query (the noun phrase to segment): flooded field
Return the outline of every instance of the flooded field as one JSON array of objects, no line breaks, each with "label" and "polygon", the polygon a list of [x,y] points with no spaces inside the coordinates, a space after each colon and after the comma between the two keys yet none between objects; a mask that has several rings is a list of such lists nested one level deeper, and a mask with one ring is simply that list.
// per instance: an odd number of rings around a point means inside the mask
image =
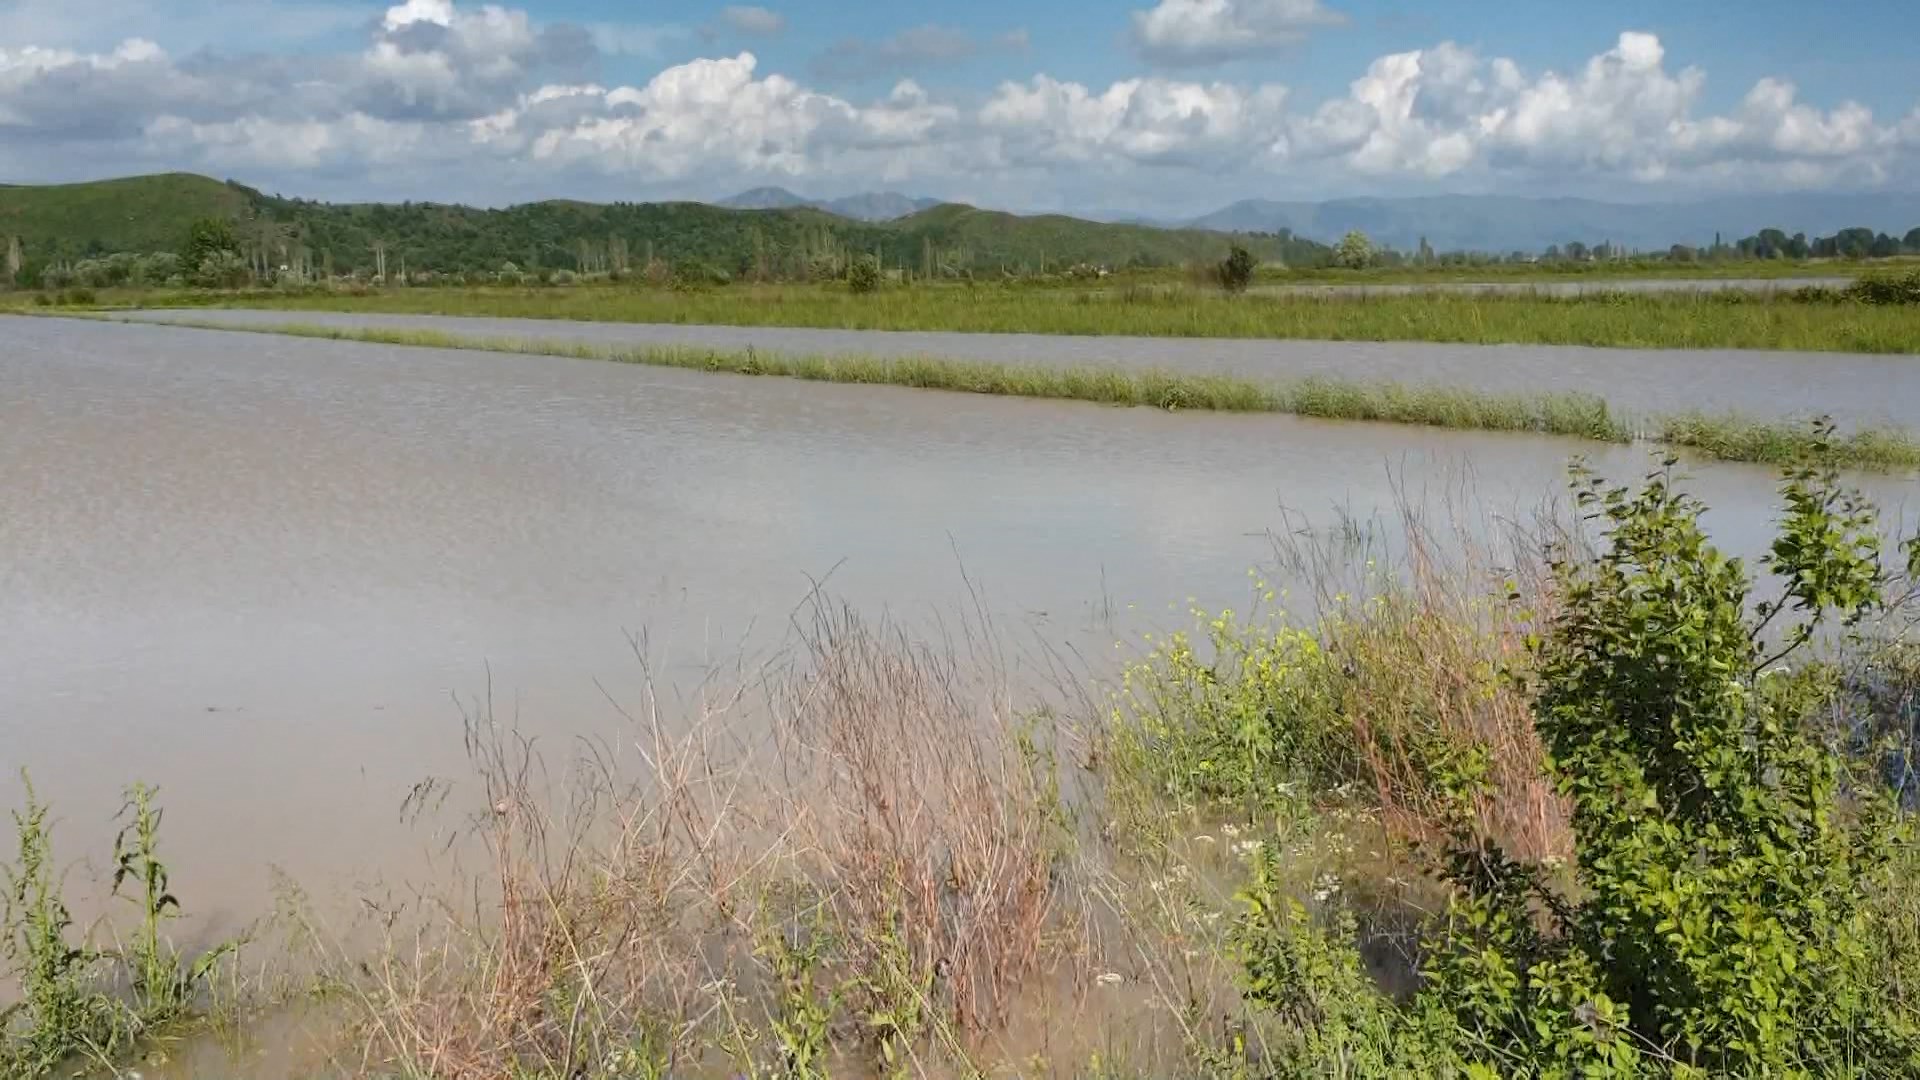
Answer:
[{"label": "flooded field", "polygon": [[1153,368],[1285,380],[1312,376],[1452,386],[1494,393],[1583,392],[1602,395],[1615,409],[1639,417],[1685,410],[1736,411],[1754,418],[1806,417],[1826,412],[1843,425],[1908,424],[1920,403],[1920,365],[1910,356],[1699,349],[1655,350],[1522,345],[1494,346],[1398,342],[1351,342],[883,331],[581,322],[554,320],[249,310],[195,310],[140,312],[139,319],[217,320],[238,325],[302,324],[324,326],[428,328],[458,334],[615,345],[683,345],[827,354],[921,355],[1035,365]]},{"label": "flooded field", "polygon": [[[1271,560],[1271,532],[1388,512],[1399,494],[1437,504],[1468,497],[1519,516],[1556,496],[1572,453],[1625,480],[1645,471],[1640,448],[1264,416],[1201,415],[710,375],[603,363],[48,319],[0,320],[0,589],[0,802],[16,806],[21,767],[57,805],[66,851],[105,860],[121,784],[140,778],[164,788],[176,883],[195,912],[243,920],[266,902],[270,867],[282,867],[323,895],[408,871],[427,839],[399,825],[400,802],[421,778],[462,774],[461,715],[490,693],[493,714],[553,742],[611,730],[642,684],[641,652],[665,689],[691,697],[712,667],[737,668],[779,646],[794,610],[818,583],[855,607],[933,629],[980,593],[1023,676],[1044,684],[1054,657],[1078,655],[1096,670],[1117,637],[1184,622],[1186,604],[1243,604],[1249,569]],[[1565,379],[1601,380],[1609,363],[1665,378],[1661,386],[1620,383],[1650,398],[1738,405],[1770,379],[1806,406],[1895,411],[1917,400],[1910,361],[1689,356],[1748,373],[1709,397],[1706,368],[1597,352]],[[1194,362],[1346,364],[1374,355],[1381,377],[1423,362],[1518,380],[1559,351],[1154,341],[1154,363],[1191,346]],[[1769,469],[1702,464],[1692,470],[1721,542],[1754,555],[1769,536],[1775,478]],[[846,335],[678,328],[671,333],[822,349]],[[655,328],[481,324],[477,332],[635,335]],[[922,349],[953,342],[1009,351],[1021,341],[906,334]],[[1882,477],[1867,486],[1897,513],[1910,488]],[[1113,349],[1116,343],[1046,339],[1064,350]]]}]

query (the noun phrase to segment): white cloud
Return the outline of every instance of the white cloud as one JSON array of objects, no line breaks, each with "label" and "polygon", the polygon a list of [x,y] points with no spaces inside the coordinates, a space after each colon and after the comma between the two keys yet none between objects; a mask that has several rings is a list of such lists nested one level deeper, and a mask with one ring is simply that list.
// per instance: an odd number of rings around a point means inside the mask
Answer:
[{"label": "white cloud", "polygon": [[1153,9],[1135,12],[1132,17],[1133,41],[1139,52],[1151,62],[1170,66],[1212,63],[1266,53],[1301,40],[1313,30],[1342,23],[1345,17],[1315,0],[1161,0]]},{"label": "white cloud", "polygon": [[786,18],[779,13],[760,6],[742,5],[730,5],[722,8],[721,19],[724,24],[735,32],[748,35],[766,37],[776,36],[784,32],[787,26]]},{"label": "white cloud", "polygon": [[1575,76],[1548,71],[1530,76],[1513,60],[1486,60],[1454,43],[1378,58],[1345,96],[1325,103],[1297,125],[1296,151],[1305,156],[1329,156],[1364,174],[1445,177],[1467,172],[1518,175],[1610,176],[1650,182],[1748,169],[1751,181],[1801,186],[1879,175],[1893,139],[1865,107],[1849,101],[1827,112],[1797,102],[1792,84],[1763,78],[1730,115],[1699,116],[1696,109],[1707,78],[1697,67],[1668,71],[1663,45],[1654,34],[1622,32],[1613,47],[1591,58]]},{"label": "white cloud", "polygon": [[[1570,72],[1542,71],[1452,43],[1379,57],[1334,98],[1307,102],[1281,84],[1143,76],[1094,85],[1037,74],[968,101],[898,77],[874,95],[832,92],[767,68],[753,52],[691,60],[630,82],[605,80],[597,60],[609,52],[588,28],[538,22],[521,9],[444,0],[379,5],[360,24],[364,38],[345,50],[301,56],[180,54],[139,36],[94,50],[29,43],[0,45],[0,181],[54,180],[151,168],[193,169],[310,195],[459,198],[486,203],[563,193],[617,198],[696,197],[758,184],[803,180],[810,191],[900,186],[1013,206],[1183,205],[1285,190],[1305,195],[1354,190],[1554,190],[1613,195],[1634,184],[1650,194],[1877,185],[1920,174],[1920,109],[1883,119],[1859,103],[1811,104],[1784,78],[1761,79],[1726,110],[1704,109],[1704,72],[1672,64],[1656,36],[1629,32]],[[1025,40],[900,34],[895,46],[937,56]]]},{"label": "white cloud", "polygon": [[394,31],[418,23],[428,23],[444,27],[452,25],[454,14],[452,0],[407,0],[404,4],[389,7],[382,23],[387,31]]},{"label": "white cloud", "polygon": [[887,159],[934,143],[936,128],[954,123],[961,115],[955,107],[933,103],[917,84],[904,80],[883,100],[864,107],[807,89],[780,74],[760,76],[755,55],[745,52],[731,58],[698,60],[666,69],[643,86],[546,88],[526,96],[517,107],[476,122],[474,138],[545,166],[627,176],[649,182],[705,179],[717,184],[742,175],[808,176],[837,169],[850,173],[889,165]]},{"label": "white cloud", "polygon": [[991,134],[998,158],[1013,164],[1114,162],[1201,167],[1210,170],[1229,168],[1284,152],[1286,88],[1276,86],[1244,88],[1225,83],[1198,84],[1153,78],[1120,81],[1097,93],[1080,84],[1038,76],[1026,84],[1005,83],[979,113],[980,125]]}]

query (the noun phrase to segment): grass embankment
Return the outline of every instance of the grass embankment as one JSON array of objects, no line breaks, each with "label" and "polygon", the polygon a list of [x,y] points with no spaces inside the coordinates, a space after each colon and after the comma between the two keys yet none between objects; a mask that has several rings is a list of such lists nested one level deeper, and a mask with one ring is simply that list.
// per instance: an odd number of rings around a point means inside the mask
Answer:
[{"label": "grass embankment", "polygon": [[[542,355],[825,382],[882,385],[1168,409],[1281,413],[1324,419],[1393,422],[1470,430],[1539,433],[1621,443],[1636,437],[1635,424],[1614,414],[1603,399],[1582,393],[1499,394],[1445,387],[1311,378],[1282,384],[1232,376],[1107,368],[1022,365],[925,357],[821,356],[677,346],[616,346],[552,340],[483,337],[423,329],[284,324],[243,326],[211,320],[184,319],[151,324],[380,344]],[[1735,415],[1689,414],[1650,421],[1642,433],[1719,459],[1771,463],[1810,459],[1854,468],[1901,469],[1920,466],[1920,439],[1896,429],[1868,429],[1837,436],[1817,436],[1807,424],[1762,421]]]},{"label": "grass embankment", "polygon": [[836,286],[744,285],[690,293],[648,287],[432,288],[354,292],[267,291],[256,294],[103,294],[102,301],[130,306],[219,306],[659,323],[1086,335],[1572,345],[1639,348],[1727,348],[1878,353],[1920,353],[1920,319],[1911,308],[1733,292],[1679,295],[1614,293],[1563,298],[1530,295],[1228,296],[1216,291],[1157,286],[1063,289],[997,285],[901,287],[858,296]]},{"label": "grass embankment", "polygon": [[1468,265],[1386,266],[1356,270],[1336,267],[1261,267],[1254,284],[1351,284],[1496,283],[1558,285],[1586,281],[1677,280],[1774,280],[1800,278],[1852,278],[1865,274],[1901,271],[1920,264],[1917,257],[1893,257],[1874,260],[1816,259],[1802,260],[1707,260],[1688,263],[1659,259],[1632,260],[1505,262]]},{"label": "grass embankment", "polygon": [[[609,755],[591,750],[579,769],[543,769],[533,746],[477,717],[468,734],[478,782],[466,799],[489,856],[480,875],[425,883],[417,904],[369,906],[380,943],[357,952],[326,944],[320,985],[350,1016],[335,1057],[351,1075],[596,1080],[673,1076],[981,1075],[1267,1077],[1716,1076],[1907,1077],[1920,1061],[1920,870],[1887,736],[1905,733],[1920,668],[1909,650],[1822,657],[1806,633],[1788,671],[1751,607],[1751,583],[1699,533],[1700,508],[1658,472],[1638,490],[1581,484],[1609,530],[1595,555],[1529,543],[1462,556],[1409,524],[1409,556],[1392,572],[1336,546],[1283,552],[1283,564],[1320,566],[1321,605],[1283,614],[1198,614],[1197,632],[1151,640],[1114,686],[1089,688],[1076,712],[1059,714],[1010,701],[989,632],[974,624],[935,647],[817,600],[788,667],[750,676],[768,709],[718,688],[690,726],[640,709],[619,738],[642,748],[643,776],[621,776]],[[7,909],[5,971],[29,993],[0,1029],[0,1072],[15,1077],[80,1047],[91,1013],[121,1002],[109,954],[75,944],[60,907],[43,811],[19,828],[37,921]],[[1883,567],[1872,520],[1824,477],[1792,475],[1784,486],[1782,588],[1807,617],[1859,625],[1911,586]]]}]

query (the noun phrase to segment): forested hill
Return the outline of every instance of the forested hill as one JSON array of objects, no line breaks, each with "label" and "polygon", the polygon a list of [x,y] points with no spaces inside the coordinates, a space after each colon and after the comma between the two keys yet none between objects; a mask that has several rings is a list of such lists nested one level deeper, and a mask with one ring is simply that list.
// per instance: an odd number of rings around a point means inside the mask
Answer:
[{"label": "forested hill", "polygon": [[[236,237],[260,263],[331,266],[336,273],[372,268],[383,258],[389,272],[493,272],[509,262],[522,271],[642,268],[650,257],[670,266],[697,260],[729,274],[754,273],[787,276],[852,255],[878,254],[886,266],[945,274],[1053,269],[1074,266],[1161,266],[1221,258],[1234,238],[1214,231],[1105,224],[1058,216],[1025,217],[946,204],[883,223],[858,222],[811,208],[733,209],[698,203],[590,203],[556,200],[493,210],[432,203],[334,204],[266,195],[241,185],[182,173],[67,185],[0,187],[0,237],[19,236],[29,265],[43,265],[118,252],[177,251],[185,244],[192,222],[213,216],[232,221]],[[1282,234],[1239,238],[1264,260],[1305,266],[1326,261],[1326,247]]]}]

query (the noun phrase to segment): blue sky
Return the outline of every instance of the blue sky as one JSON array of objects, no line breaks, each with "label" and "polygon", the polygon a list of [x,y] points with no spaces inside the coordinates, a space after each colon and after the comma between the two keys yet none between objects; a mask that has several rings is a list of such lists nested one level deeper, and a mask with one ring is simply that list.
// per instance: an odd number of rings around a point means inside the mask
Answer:
[{"label": "blue sky", "polygon": [[763,0],[759,5],[599,0],[388,0],[0,0],[0,181],[46,181],[170,167],[210,172],[280,190],[327,197],[452,198],[491,203],[561,194],[603,198],[712,197],[764,183],[824,196],[885,187],[1026,209],[1123,208],[1162,214],[1200,211],[1236,198],[1480,191],[1656,199],[1745,191],[1912,189],[1920,185],[1920,65],[1899,55],[1920,39],[1920,4],[1900,0],[1510,4],[1376,0],[1136,0],[1067,4],[982,0],[953,4]]}]

